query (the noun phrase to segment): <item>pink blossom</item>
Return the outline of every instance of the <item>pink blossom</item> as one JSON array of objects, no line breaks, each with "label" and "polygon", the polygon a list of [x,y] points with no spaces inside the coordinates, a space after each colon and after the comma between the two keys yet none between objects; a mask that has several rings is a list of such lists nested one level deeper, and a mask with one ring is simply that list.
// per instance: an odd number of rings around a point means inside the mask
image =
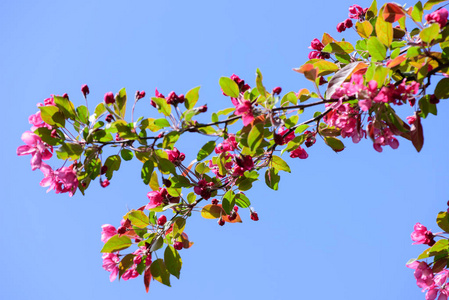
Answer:
[{"label": "pink blossom", "polygon": [[194,187],[194,192],[198,195],[199,195],[206,200],[207,200],[210,198],[211,194],[211,187],[215,184],[212,182],[207,182],[206,180],[202,179],[200,181],[199,179],[197,186]]},{"label": "pink blossom", "polygon": [[242,120],[244,125],[245,126],[249,125],[254,119],[254,117],[252,111],[252,106],[250,101],[242,98],[236,107],[235,115],[242,116]]},{"label": "pink blossom", "polygon": [[228,138],[221,143],[217,145],[215,149],[215,153],[218,154],[235,150],[237,147],[237,143],[235,139],[235,135],[231,134],[229,134]]},{"label": "pink blossom", "polygon": [[112,253],[105,253],[102,255],[103,261],[103,267],[106,271],[111,272],[110,277],[109,277],[111,282],[115,280],[118,274],[119,270],[118,265],[120,261],[118,254]]},{"label": "pink blossom", "polygon": [[64,193],[68,192],[70,197],[75,193],[78,186],[78,181],[76,172],[70,167],[64,167],[54,170],[48,165],[44,163],[42,163],[40,170],[44,173],[45,177],[40,183],[41,187],[45,187],[49,186],[48,192],[53,189],[54,189],[56,193]]},{"label": "pink blossom", "polygon": [[117,234],[117,229],[113,226],[109,224],[105,224],[101,226],[102,230],[101,236],[101,240],[104,244],[105,243],[113,236]]},{"label": "pink blossom", "polygon": [[324,44],[316,38],[312,40],[311,45],[309,48],[315,50],[320,51],[324,48]]},{"label": "pink blossom", "polygon": [[300,146],[298,148],[290,152],[290,157],[293,158],[297,158],[304,159],[308,158],[308,155],[306,151]]},{"label": "pink blossom", "polygon": [[136,265],[132,265],[134,266],[132,267],[126,271],[125,272],[121,277],[121,279],[126,280],[124,281],[135,278],[139,276],[139,274],[136,269],[135,270]]},{"label": "pink blossom", "polygon": [[162,203],[164,199],[166,195],[167,197],[167,190],[164,188],[159,188],[159,190],[157,191],[152,191],[148,193],[147,192],[147,196],[150,201],[146,206],[145,209],[149,209],[154,208],[162,204]]},{"label": "pink blossom", "polygon": [[356,19],[363,19],[366,12],[363,8],[358,5],[353,5],[349,7],[349,18]]},{"label": "pink blossom", "polygon": [[435,22],[439,24],[441,28],[445,26],[447,22],[448,16],[448,11],[444,8],[442,8],[432,13],[425,16],[426,21],[429,23],[433,23]]},{"label": "pink blossom", "polygon": [[427,263],[423,261],[419,262],[415,262],[412,264],[407,265],[407,267],[414,269],[415,269],[414,275],[417,282],[418,287],[426,289],[432,287],[434,284],[434,275],[431,269]]},{"label": "pink blossom", "polygon": [[249,155],[242,155],[234,157],[236,165],[237,165],[243,169],[245,171],[249,171],[253,169],[254,167],[254,162],[251,156]]},{"label": "pink blossom", "polygon": [[426,227],[419,223],[414,224],[414,230],[411,234],[411,239],[416,243],[413,243],[413,245],[418,244],[426,244],[430,246],[431,246],[435,243],[432,232],[428,230],[427,229]]},{"label": "pink blossom", "polygon": [[[50,97],[45,99],[44,101],[44,105],[47,106],[53,106],[57,105],[55,104],[53,95]],[[39,103],[38,106],[40,106]]]},{"label": "pink blossom", "polygon": [[39,136],[29,131],[25,131],[22,135],[21,139],[27,144],[17,147],[17,155],[19,156],[28,155],[32,155],[31,164],[32,170],[37,170],[35,169],[41,168],[42,160],[46,160],[51,159],[52,155],[51,151],[53,150],[51,146],[49,146],[43,142]]},{"label": "pink blossom", "polygon": [[169,160],[176,165],[179,165],[185,158],[185,154],[180,152],[177,148],[174,147],[173,150],[165,150],[166,154],[167,152],[168,158]]},{"label": "pink blossom", "polygon": [[283,137],[283,136],[290,130],[282,126],[278,129],[277,134],[274,135],[274,139],[277,145],[282,145],[286,144],[295,138],[294,132],[293,131],[288,134],[287,136]]}]

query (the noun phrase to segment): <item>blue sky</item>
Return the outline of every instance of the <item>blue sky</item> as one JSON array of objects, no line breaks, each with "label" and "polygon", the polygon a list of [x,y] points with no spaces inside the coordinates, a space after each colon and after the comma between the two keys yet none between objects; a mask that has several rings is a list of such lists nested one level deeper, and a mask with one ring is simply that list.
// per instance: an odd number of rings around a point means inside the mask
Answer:
[{"label": "blue sky", "polygon": [[[435,217],[438,211],[446,209],[448,173],[447,136],[448,103],[438,103],[439,115],[424,120],[425,144],[419,155],[408,141],[401,139],[398,150],[386,149],[379,155],[367,139],[356,145],[348,140],[344,151],[336,154],[320,140],[310,149],[308,160],[286,159],[294,172],[282,176],[279,191],[272,191],[261,181],[247,194],[260,217],[260,222],[250,221],[248,213],[242,212],[243,223],[219,227],[215,221],[196,217],[189,220],[186,231],[195,243],[193,247],[180,253],[184,262],[180,280],[172,279],[172,289],[152,281],[149,295],[145,294],[142,277],[126,282],[109,282],[107,273],[101,267],[100,225],[107,223],[117,225],[127,209],[146,205],[149,188],[142,184],[140,177],[140,163],[135,160],[125,163],[106,190],[94,183],[84,197],[78,192],[72,199],[65,194],[57,195],[38,186],[43,174],[30,171],[29,158],[15,156],[22,132],[29,129],[28,116],[37,111],[36,104],[51,95],[67,93],[77,106],[83,103],[80,85],[89,84],[91,107],[101,101],[104,93],[126,87],[129,96],[142,89],[152,96],[156,87],[165,94],[173,90],[181,94],[201,84],[199,104],[208,104],[210,112],[232,106],[229,100],[221,95],[218,78],[236,73],[253,86],[256,68],[261,68],[266,88],[281,86],[285,92],[313,87],[292,69],[306,62],[311,40],[326,31],[336,38],[354,39],[356,34],[339,35],[334,27],[346,18],[351,1],[180,1],[120,1],[4,1],[0,3],[1,17],[0,84],[2,92],[3,144],[0,157],[3,173],[0,180],[2,206],[0,210],[1,248],[0,298],[9,299],[132,299],[171,297],[187,299],[320,299],[425,299],[414,282],[413,272],[405,267],[405,262],[425,249],[422,245],[411,246],[410,234],[417,221],[436,231]],[[203,140],[191,135],[180,140],[179,147],[192,160]],[[137,107],[136,115],[156,116],[146,97]],[[366,7],[371,3],[362,0],[359,5]]]}]

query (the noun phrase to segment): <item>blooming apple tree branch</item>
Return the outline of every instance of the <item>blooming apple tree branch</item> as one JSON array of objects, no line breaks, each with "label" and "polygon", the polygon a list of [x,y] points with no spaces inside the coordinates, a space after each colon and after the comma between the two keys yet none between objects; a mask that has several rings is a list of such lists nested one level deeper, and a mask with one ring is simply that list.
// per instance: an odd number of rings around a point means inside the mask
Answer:
[{"label": "blooming apple tree branch", "polygon": [[[366,140],[372,143],[375,151],[382,152],[385,147],[398,148],[400,139],[410,140],[419,153],[424,143],[422,120],[432,114],[437,116],[437,105],[441,99],[449,99],[449,31],[447,11],[443,6],[426,15],[424,11],[446,1],[430,0],[423,5],[420,1],[410,9],[390,2],[378,9],[375,0],[368,9],[353,4],[349,9],[349,18],[337,25],[338,33],[352,27],[361,39],[354,42],[336,39],[327,33],[311,42],[309,60],[294,70],[310,80],[315,92],[304,88],[282,94],[281,86],[270,91],[264,86],[261,72],[257,69],[254,87],[235,75],[219,78],[221,93],[229,98],[230,107],[211,114],[211,123],[199,123],[197,116],[207,112],[207,106],[198,106],[199,86],[182,95],[171,92],[166,97],[157,90],[145,110],[152,109],[152,116],[134,119],[135,105],[147,96],[143,90],[135,93],[130,122],[126,120],[127,94],[124,88],[116,93],[108,92],[94,110],[88,111],[87,100],[90,91],[86,84],[80,88],[87,104],[76,107],[67,95],[50,97],[38,104],[39,111],[28,118],[32,128],[21,136],[25,144],[17,148],[17,155],[31,155],[31,168],[44,173],[40,185],[56,192],[73,194],[78,191],[84,195],[92,183],[97,180],[104,189],[108,186],[123,162],[136,159],[142,163],[141,174],[142,182],[151,188],[141,207],[127,212],[116,227],[108,224],[102,226],[103,268],[110,273],[110,280],[135,278],[142,275],[147,292],[152,278],[168,286],[172,275],[179,278],[182,262],[179,252],[193,245],[185,231],[188,219],[198,211],[203,218],[216,220],[219,225],[242,222],[241,212],[248,209],[251,220],[257,221],[259,217],[245,194],[264,171],[263,179],[269,188],[277,190],[281,172],[292,172],[287,163],[281,156],[287,152],[291,158],[307,159],[318,135],[334,152],[344,151],[344,140],[349,139],[354,143]],[[412,261],[407,265],[415,270],[418,285],[427,291],[427,299],[446,299],[449,292],[446,288],[449,244],[445,234],[449,231],[449,217],[447,213],[439,213],[437,223],[446,232],[434,234],[418,223],[411,238],[416,242],[430,246],[418,259],[434,259],[433,263]],[[179,138],[187,132],[205,135],[210,139],[199,150],[192,163],[184,164],[186,156],[177,147]],[[304,111],[312,107],[322,107],[309,120],[302,116]],[[400,106],[408,107],[410,115],[401,118],[394,109]],[[64,163],[58,168],[53,168],[49,162],[54,155]],[[427,92],[433,77],[438,80],[432,94]],[[104,158],[107,148],[115,149],[115,153]],[[408,31],[406,24],[418,27]]]}]

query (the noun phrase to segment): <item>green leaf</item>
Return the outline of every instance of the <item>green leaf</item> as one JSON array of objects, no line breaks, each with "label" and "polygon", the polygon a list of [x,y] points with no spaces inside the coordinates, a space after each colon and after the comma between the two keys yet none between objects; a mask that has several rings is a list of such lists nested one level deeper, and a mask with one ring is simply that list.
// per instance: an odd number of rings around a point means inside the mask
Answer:
[{"label": "green leaf", "polygon": [[149,221],[149,217],[142,211],[138,210],[134,211],[133,211],[127,214],[128,219],[131,221],[132,225],[137,227],[140,228],[145,228],[150,225]]},{"label": "green leaf", "polygon": [[164,253],[164,258],[166,267],[169,272],[173,275],[179,279],[181,267],[182,267],[182,261],[178,251],[171,246],[167,246]]},{"label": "green leaf", "polygon": [[438,254],[443,251],[448,251],[449,245],[449,241],[445,239],[440,239],[442,240],[438,240],[432,247],[427,249],[417,258],[418,260],[426,258],[437,255]]},{"label": "green leaf", "polygon": [[176,175],[171,178],[172,186],[170,187],[177,188],[183,188],[181,187],[189,188],[192,186],[188,178],[184,176],[180,176]]},{"label": "green leaf", "polygon": [[261,123],[259,123],[252,127],[250,132],[248,136],[248,144],[252,152],[255,152],[258,148],[262,142],[264,138],[264,125]]},{"label": "green leaf", "polygon": [[297,105],[298,99],[295,93],[293,92],[287,92],[283,97],[281,101],[281,106],[285,106],[283,105],[290,103],[294,105]]},{"label": "green leaf", "polygon": [[97,120],[106,110],[106,109],[103,102],[102,102],[100,103],[96,106],[96,107],[94,112],[96,116]]},{"label": "green leaf", "polygon": [[120,153],[122,158],[126,161],[130,161],[133,157],[134,155],[132,151],[127,149],[122,149]]},{"label": "green leaf", "polygon": [[187,196],[187,200],[189,204],[191,204],[195,202],[196,200],[196,195],[192,192],[190,192]]},{"label": "green leaf", "polygon": [[412,58],[417,56],[420,55],[420,47],[416,46],[412,47],[410,47],[407,51],[406,57],[408,58]]},{"label": "green leaf", "polygon": [[154,164],[153,161],[149,160],[147,160],[143,165],[141,172],[141,177],[143,180],[144,184],[146,184],[146,185],[150,183],[154,168]]},{"label": "green leaf", "polygon": [[[154,120],[153,124],[161,128],[168,127],[170,127],[170,125],[169,121],[163,118],[159,118],[159,119]],[[150,129],[151,131],[151,128]]]},{"label": "green leaf", "polygon": [[440,212],[437,217],[437,219],[436,221],[439,227],[446,232],[449,232],[449,214],[446,212]]},{"label": "green leaf", "polygon": [[90,174],[89,177],[93,180],[99,176],[101,171],[101,159],[97,158],[93,158],[95,159],[91,159],[89,163],[86,166],[85,164],[85,169],[88,174]]},{"label": "green leaf", "polygon": [[354,48],[351,43],[344,41],[340,42],[332,42],[326,45],[322,50],[322,52],[332,53],[343,54],[349,54],[353,52],[354,50]]},{"label": "green leaf", "polygon": [[172,131],[165,135],[163,141],[162,148],[167,149],[173,149],[174,144],[176,143],[180,136],[180,133],[177,131]]},{"label": "green leaf", "polygon": [[197,155],[197,161],[201,161],[207,157],[212,153],[215,148],[216,143],[214,142],[216,141],[209,141],[201,148]]},{"label": "green leaf", "polygon": [[126,236],[121,236],[120,238],[118,234],[113,236],[106,242],[101,251],[101,253],[110,253],[122,250],[127,248],[131,246],[132,242],[130,238]]},{"label": "green leaf", "polygon": [[89,112],[87,108],[87,107],[82,105],[76,108],[77,116],[77,120],[78,120],[83,123],[87,125],[88,123],[89,125]]},{"label": "green leaf", "polygon": [[267,92],[264,86],[263,85],[263,81],[262,83],[263,77],[261,72],[257,67],[256,72],[256,83],[257,89],[260,95],[264,98],[266,97],[267,93]]},{"label": "green leaf", "polygon": [[235,110],[235,107],[231,107],[233,108],[229,108],[222,110],[218,111],[217,114],[218,116],[223,115],[227,115]]},{"label": "green leaf", "polygon": [[240,91],[239,93],[239,88],[236,82],[233,80],[227,77],[221,77],[219,80],[219,84],[223,92],[227,95],[234,98],[238,98]]},{"label": "green leaf", "polygon": [[49,125],[61,127],[65,127],[65,119],[63,113],[61,113],[58,107],[54,106],[40,106],[39,108],[41,112],[41,117],[44,122]]},{"label": "green leaf", "polygon": [[113,156],[109,156],[104,164],[107,168],[106,174],[105,174],[108,180],[110,180],[111,179],[113,175],[113,171],[115,171],[119,170],[121,164],[121,160],[120,156],[116,155],[111,155]]},{"label": "green leaf", "polygon": [[366,17],[368,20],[375,17],[376,16],[378,11],[377,8],[377,2],[378,1],[374,0],[371,5],[366,14]]},{"label": "green leaf", "polygon": [[416,22],[422,22],[423,12],[423,7],[421,1],[418,1],[414,6],[412,11],[411,14],[412,19]]},{"label": "green leaf", "polygon": [[162,113],[166,116],[169,116],[171,113],[171,105],[167,104],[166,100],[164,98],[160,98],[152,97],[151,99],[157,104],[158,110],[158,111]]},{"label": "green leaf", "polygon": [[373,31],[373,27],[369,21],[364,21],[362,22],[357,22],[355,28],[356,26],[357,33],[363,38],[369,38],[369,37]]},{"label": "green leaf", "polygon": [[231,212],[235,204],[235,195],[233,191],[232,190],[228,190],[223,197],[222,203],[222,207],[226,213],[227,214],[229,215]]},{"label": "green leaf", "polygon": [[280,176],[279,176],[277,171],[273,168],[271,168],[267,170],[265,174],[265,181],[268,187],[269,187],[274,190],[278,190],[278,185],[280,180]]},{"label": "green leaf", "polygon": [[432,9],[433,6],[443,2],[447,0],[431,0],[427,1],[424,5],[424,10],[428,10]]},{"label": "green leaf", "polygon": [[75,120],[76,118],[76,112],[73,103],[68,99],[63,97],[55,96],[54,95],[54,100],[56,105],[68,120],[68,118]]},{"label": "green leaf", "polygon": [[281,158],[277,156],[272,156],[271,164],[274,169],[278,171],[284,171],[290,173],[291,173],[291,170],[287,163]]},{"label": "green leaf", "polygon": [[136,255],[132,254],[127,254],[127,255],[123,257],[119,264],[119,279],[134,263],[134,261],[133,260]]},{"label": "green leaf", "polygon": [[172,230],[173,238],[175,238],[175,239],[182,234],[186,225],[186,221],[185,219],[181,217],[177,217],[173,223],[173,232]]},{"label": "green leaf", "polygon": [[449,98],[449,78],[444,78],[440,80],[435,88],[434,95],[439,99],[445,99]]},{"label": "green leaf", "polygon": [[324,137],[325,143],[332,148],[335,152],[339,152],[343,150],[345,147],[343,143],[338,139],[333,137]]},{"label": "green leaf", "polygon": [[117,114],[123,118],[125,117],[126,107],[127,97],[125,88],[122,88],[119,92],[115,97],[114,109]]},{"label": "green leaf", "polygon": [[199,98],[199,92],[200,88],[199,86],[190,90],[186,93],[184,105],[185,105],[186,109],[190,110],[190,109],[194,108],[194,107],[197,102]]},{"label": "green leaf", "polygon": [[251,204],[249,199],[242,193],[237,193],[235,196],[235,204],[240,207],[242,208],[246,208],[250,206]]},{"label": "green leaf", "polygon": [[165,174],[171,173],[172,174],[176,175],[176,170],[175,166],[172,162],[167,159],[159,157],[158,160],[158,167],[160,171],[161,172]]},{"label": "green leaf", "polygon": [[210,219],[215,219],[219,218],[223,215],[227,215],[226,214],[222,207],[217,205],[213,205],[211,204],[203,207],[203,208],[201,211],[201,215],[203,218]]},{"label": "green leaf", "polygon": [[313,63],[314,68],[318,69],[318,76],[323,76],[328,75],[335,72],[339,70],[339,67],[335,64],[331,62],[325,60],[321,60],[321,59],[316,62]]},{"label": "green leaf", "polygon": [[[383,43],[379,40],[379,38],[373,36],[371,37],[370,37],[367,43],[367,48],[372,58],[377,61],[381,61],[385,59],[386,57],[386,48]],[[391,25],[391,23],[385,22],[387,23]]]},{"label": "green leaf", "polygon": [[83,151],[83,147],[79,144],[71,143],[63,143],[60,148],[56,150],[57,157],[62,160],[64,160],[68,159],[73,161],[79,159]]},{"label": "green leaf", "polygon": [[155,239],[154,238],[151,246],[150,249],[151,252],[153,252],[161,248],[162,247],[164,242],[162,237],[159,234]]},{"label": "green leaf", "polygon": [[[42,141],[43,141],[49,145],[55,146],[64,142],[64,140],[60,138],[55,138],[51,136],[51,132],[53,131],[45,127],[39,127],[33,132],[36,134],[40,137],[41,137]],[[58,136],[59,136],[63,137],[64,135],[58,128]]]},{"label": "green leaf", "polygon": [[[391,44],[393,40],[393,30],[392,23],[388,22],[383,19],[383,17],[378,17],[376,21],[375,28],[377,37],[380,42],[388,48]],[[369,40],[368,42],[368,50],[369,48]]]},{"label": "green leaf", "polygon": [[155,280],[156,280],[165,285],[170,286],[170,274],[167,269],[163,260],[162,259],[158,259],[152,263],[150,267],[151,274]]},{"label": "green leaf", "polygon": [[438,23],[434,23],[429,26],[430,27],[425,28],[421,31],[419,35],[422,41],[429,44],[438,37],[440,29],[440,25]]},{"label": "green leaf", "polygon": [[150,183],[149,184],[150,188],[154,191],[158,190],[160,186],[158,182],[158,178],[157,173],[158,172],[154,171],[151,177]]}]

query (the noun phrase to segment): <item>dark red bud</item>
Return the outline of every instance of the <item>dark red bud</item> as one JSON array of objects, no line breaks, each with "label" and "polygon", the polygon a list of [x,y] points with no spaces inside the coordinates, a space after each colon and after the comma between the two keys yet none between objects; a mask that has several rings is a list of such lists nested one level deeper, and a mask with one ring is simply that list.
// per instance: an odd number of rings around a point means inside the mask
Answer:
[{"label": "dark red bud", "polygon": [[440,101],[433,93],[430,97],[429,102],[432,104],[438,104]]},{"label": "dark red bud", "polygon": [[67,93],[64,93],[62,97],[68,99],[69,99],[69,97]]},{"label": "dark red bud", "polygon": [[282,92],[282,88],[280,87],[276,87],[272,90],[272,94],[274,95],[278,95]]},{"label": "dark red bud", "polygon": [[159,226],[163,226],[167,221],[167,219],[165,215],[162,215],[158,218],[157,223]]},{"label": "dark red bud", "polygon": [[172,185],[172,182],[168,179],[163,178],[165,179],[162,180],[164,185],[168,188]]},{"label": "dark red bud", "polygon": [[111,104],[115,103],[115,101],[114,94],[111,92],[109,92],[105,94],[104,98],[104,102],[107,104]]},{"label": "dark red bud", "polygon": [[176,250],[180,250],[184,247],[183,246],[182,242],[176,241],[178,242],[174,242],[173,246]]},{"label": "dark red bud", "polygon": [[83,86],[82,84],[81,90],[85,98],[86,98],[89,93],[89,88],[85,83]]},{"label": "dark red bud", "polygon": [[[214,205],[217,205],[218,204],[218,200],[216,199],[214,199],[210,202]],[[449,205],[449,200],[448,202],[448,207]]]},{"label": "dark red bud", "polygon": [[118,234],[122,234],[126,233],[127,230],[125,226],[120,226],[117,231]]},{"label": "dark red bud", "polygon": [[260,220],[259,219],[258,214],[256,212],[252,212],[250,218],[251,216],[251,220],[256,221]]},{"label": "dark red bud", "polygon": [[221,217],[218,221],[218,225],[222,226],[226,223],[225,222]]},{"label": "dark red bud", "polygon": [[114,119],[114,118],[112,114],[108,114],[105,119],[107,123],[108,122],[109,123],[113,121]]},{"label": "dark red bud", "polygon": [[58,133],[57,133],[56,129],[53,129],[51,132],[51,137],[53,138],[57,138],[58,137]]},{"label": "dark red bud", "polygon": [[103,165],[101,168],[100,174],[103,175],[107,172],[108,168],[106,165]]}]

